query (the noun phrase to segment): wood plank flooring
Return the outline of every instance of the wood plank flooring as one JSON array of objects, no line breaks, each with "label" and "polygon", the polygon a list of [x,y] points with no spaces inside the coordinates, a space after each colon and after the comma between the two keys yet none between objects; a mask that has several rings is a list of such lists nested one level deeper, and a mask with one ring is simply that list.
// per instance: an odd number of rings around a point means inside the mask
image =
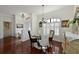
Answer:
[{"label": "wood plank flooring", "polygon": [[[19,41],[14,37],[6,37],[8,38],[1,39],[0,42],[0,54],[31,54],[30,41],[31,40],[27,40],[23,42]],[[62,47],[61,43],[62,44],[61,42],[53,41],[53,46],[57,46],[59,49],[59,53],[62,53],[63,50]],[[43,51],[40,53],[40,50],[35,48],[32,48],[32,54],[45,54]],[[51,48],[47,48],[50,50],[51,50]],[[54,49],[53,47],[52,49]],[[51,52],[52,54],[52,51]]]}]

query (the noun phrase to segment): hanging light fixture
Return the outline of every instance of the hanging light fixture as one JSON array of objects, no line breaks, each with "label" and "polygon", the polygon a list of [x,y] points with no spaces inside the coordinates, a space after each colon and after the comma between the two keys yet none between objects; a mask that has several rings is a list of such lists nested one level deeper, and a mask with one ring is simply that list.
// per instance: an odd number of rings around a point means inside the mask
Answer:
[{"label": "hanging light fixture", "polygon": [[42,17],[39,23],[39,27],[42,27],[42,23],[46,23],[46,20],[44,16],[44,5],[42,5]]},{"label": "hanging light fixture", "polygon": [[42,23],[46,23],[46,19],[44,13],[44,6],[46,5],[42,5]]}]

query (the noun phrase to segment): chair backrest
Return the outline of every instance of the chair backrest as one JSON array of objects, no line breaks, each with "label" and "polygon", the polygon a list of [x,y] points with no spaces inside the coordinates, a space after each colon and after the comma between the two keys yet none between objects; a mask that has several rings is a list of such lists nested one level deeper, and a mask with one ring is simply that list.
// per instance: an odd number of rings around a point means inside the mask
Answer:
[{"label": "chair backrest", "polygon": [[53,43],[53,39],[54,35],[54,30],[50,30],[49,37],[49,41],[50,47]]},{"label": "chair backrest", "polygon": [[31,35],[29,30],[28,32],[29,36],[29,37],[31,41]]},{"label": "chair backrest", "polygon": [[36,40],[38,39],[33,39],[31,36],[31,34],[29,30],[28,32],[31,43],[31,47],[32,47],[32,43],[38,43],[36,44],[33,45],[36,46],[41,47],[40,43],[39,43],[40,42]]},{"label": "chair backrest", "polygon": [[54,34],[54,30],[50,30],[50,35],[52,38],[53,39]]}]

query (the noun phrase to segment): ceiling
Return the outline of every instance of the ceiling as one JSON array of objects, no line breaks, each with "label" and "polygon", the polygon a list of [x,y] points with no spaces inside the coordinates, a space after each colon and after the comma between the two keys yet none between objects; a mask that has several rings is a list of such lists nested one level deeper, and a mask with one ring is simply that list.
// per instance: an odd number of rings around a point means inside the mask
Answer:
[{"label": "ceiling", "polygon": [[[38,14],[36,15],[42,14],[42,9],[43,9],[42,5],[0,5],[0,13],[2,13],[6,14],[11,15],[21,12],[30,13],[30,14],[33,13]],[[45,13],[57,10],[64,7],[69,6],[67,5],[45,5],[44,8],[44,13]]]}]

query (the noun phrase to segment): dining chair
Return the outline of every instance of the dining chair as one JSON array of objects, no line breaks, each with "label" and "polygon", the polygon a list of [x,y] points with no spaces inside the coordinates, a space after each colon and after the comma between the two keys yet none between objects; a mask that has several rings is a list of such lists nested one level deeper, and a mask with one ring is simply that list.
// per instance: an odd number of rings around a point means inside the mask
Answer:
[{"label": "dining chair", "polygon": [[40,44],[38,39],[40,39],[36,36],[33,36],[33,38],[30,32],[29,30],[28,32],[29,36],[31,45],[31,54],[32,52],[32,47],[33,49],[35,42],[39,48],[40,46],[41,51],[42,50],[42,46]]},{"label": "dining chair", "polygon": [[54,30],[50,30],[49,37],[49,43],[50,45],[53,44],[53,40],[54,34]]}]

